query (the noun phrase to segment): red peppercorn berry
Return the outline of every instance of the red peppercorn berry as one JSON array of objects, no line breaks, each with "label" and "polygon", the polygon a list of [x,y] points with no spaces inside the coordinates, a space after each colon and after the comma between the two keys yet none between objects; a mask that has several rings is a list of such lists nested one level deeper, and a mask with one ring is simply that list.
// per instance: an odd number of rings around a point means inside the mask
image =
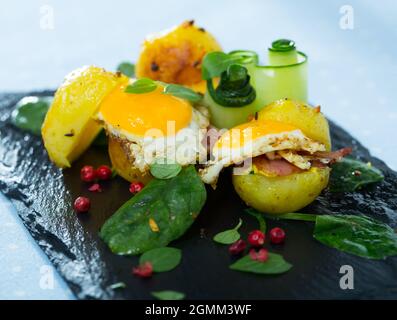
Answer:
[{"label": "red peppercorn berry", "polygon": [[263,245],[265,240],[265,235],[262,231],[258,230],[253,230],[255,231],[250,232],[248,236],[248,241],[250,245],[254,247],[258,247]]},{"label": "red peppercorn berry", "polygon": [[254,249],[251,249],[249,252],[250,258],[255,261],[264,262],[266,262],[267,261],[269,257],[268,254],[268,250],[261,248],[258,252]]},{"label": "red peppercorn berry", "polygon": [[285,240],[286,235],[284,230],[282,228],[276,227],[270,230],[270,242],[274,244],[280,244],[284,242]]},{"label": "red peppercorn berry", "polygon": [[244,240],[240,239],[230,245],[229,249],[229,253],[233,255],[237,255],[241,253],[245,250],[246,246],[246,242]]},{"label": "red peppercorn berry", "polygon": [[134,268],[133,269],[133,274],[139,277],[146,278],[151,277],[153,273],[153,268],[151,263],[150,262],[146,262]]},{"label": "red peppercorn berry", "polygon": [[91,192],[102,192],[102,188],[101,187],[98,183],[95,183],[93,184],[87,189]]},{"label": "red peppercorn berry", "polygon": [[80,213],[87,212],[90,208],[91,202],[90,204],[90,199],[85,197],[79,196],[81,197],[76,198],[76,199],[74,202],[74,207],[75,211],[79,212]]},{"label": "red peppercorn berry", "polygon": [[95,180],[96,178],[96,172],[94,168],[94,167],[87,165],[81,169],[80,174],[81,180],[85,182],[91,182]]},{"label": "red peppercorn berry", "polygon": [[129,191],[133,194],[135,194],[139,192],[144,188],[144,184],[140,182],[133,182],[130,184]]},{"label": "red peppercorn berry", "polygon": [[105,165],[101,165],[101,166],[97,168],[96,173],[97,178],[100,180],[109,180],[112,176],[112,171],[109,167]]}]

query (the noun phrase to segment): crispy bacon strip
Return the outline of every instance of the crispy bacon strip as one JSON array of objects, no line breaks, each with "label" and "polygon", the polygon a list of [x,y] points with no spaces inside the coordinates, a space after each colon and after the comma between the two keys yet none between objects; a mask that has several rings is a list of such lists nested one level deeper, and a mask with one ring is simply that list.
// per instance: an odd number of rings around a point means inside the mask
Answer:
[{"label": "crispy bacon strip", "polygon": [[317,160],[324,161],[331,164],[342,159],[344,157],[352,153],[352,148],[350,147],[347,147],[331,152],[317,152],[312,155],[313,156],[313,160]]},{"label": "crispy bacon strip", "polygon": [[253,163],[258,171],[260,171],[270,176],[286,176],[295,173],[301,172],[302,170],[285,160],[281,159],[270,160],[264,155],[253,158]]}]

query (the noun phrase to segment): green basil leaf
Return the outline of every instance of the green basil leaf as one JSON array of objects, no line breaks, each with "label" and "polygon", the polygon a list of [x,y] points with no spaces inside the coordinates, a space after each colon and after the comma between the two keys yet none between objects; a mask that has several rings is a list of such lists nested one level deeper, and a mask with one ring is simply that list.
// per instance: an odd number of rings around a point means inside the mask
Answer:
[{"label": "green basil leaf", "polygon": [[180,292],[169,290],[164,290],[166,291],[161,291],[151,292],[152,296],[153,296],[159,300],[182,300],[185,298],[185,294]]},{"label": "green basil leaf", "polygon": [[119,64],[117,68],[117,71],[121,72],[121,73],[130,78],[136,77],[135,76],[135,65],[128,62],[123,62]]},{"label": "green basil leaf", "polygon": [[246,209],[245,208],[245,212],[251,215],[256,218],[259,224],[259,230],[260,230],[265,234],[266,234],[267,228],[266,221],[264,218],[264,214],[254,209],[250,208]]},{"label": "green basil leaf", "polygon": [[131,84],[126,87],[125,90],[126,93],[136,94],[140,94],[147,93],[154,91],[157,87],[157,83],[154,81],[150,79],[146,78],[142,78],[135,81]]},{"label": "green basil leaf", "polygon": [[241,258],[235,262],[228,268],[239,271],[246,272],[261,274],[279,274],[284,273],[291,269],[292,265],[284,260],[284,259],[281,255],[273,253],[269,253],[269,257],[266,262],[262,262],[254,260],[253,261],[249,255],[247,255]]},{"label": "green basil leaf", "polygon": [[180,263],[182,255],[181,254],[181,250],[176,248],[166,247],[161,248],[156,248],[146,252],[142,254],[139,261],[141,265],[147,262],[151,262],[154,272],[165,272],[169,271],[173,269]]},{"label": "green basil leaf", "polygon": [[[107,220],[100,231],[100,235],[114,253],[126,255],[137,255],[155,248],[163,247],[167,246],[170,242],[177,239],[183,235],[192,224],[202,208],[206,200],[206,190],[204,185],[193,165],[182,169],[180,173],[175,177],[167,180],[154,179],[146,185],[144,189],[129,200],[120,208],[116,212],[112,217]],[[156,230],[151,229],[154,222],[157,226]]]},{"label": "green basil leaf", "polygon": [[230,55],[223,52],[211,52],[206,54],[203,60],[202,67],[202,77],[205,81],[221,75],[221,73],[227,69],[230,65],[235,64],[239,62],[240,58],[237,56]]},{"label": "green basil leaf", "polygon": [[202,95],[189,88],[187,88],[183,86],[175,84],[169,84],[164,87],[164,94],[167,94],[175,96],[192,102],[198,102],[202,100]]},{"label": "green basil leaf", "polygon": [[382,172],[369,164],[364,163],[360,161],[355,160],[348,158],[344,158],[339,162],[335,163],[332,167],[330,178],[329,189],[332,192],[352,192],[366,185],[381,181],[384,179]]},{"label": "green basil leaf", "polygon": [[238,224],[235,228],[221,232],[215,235],[213,238],[214,241],[223,244],[231,244],[235,242],[240,239],[241,236],[240,235],[238,231],[242,224],[242,220],[240,219]]},{"label": "green basil leaf", "polygon": [[17,127],[23,130],[28,131],[36,135],[41,135],[41,127],[47,112],[54,97],[47,96],[45,97],[29,96],[23,98],[17,103],[16,107],[12,113],[11,118],[11,122]]},{"label": "green basil leaf", "polygon": [[158,179],[169,179],[174,177],[178,175],[182,168],[179,164],[169,164],[155,163],[150,166],[150,171],[153,176]]},{"label": "green basil leaf", "polygon": [[345,215],[318,215],[316,219],[314,234],[314,238],[326,245],[339,250],[365,258],[376,259],[383,259],[389,256],[397,255],[397,235],[393,229],[384,223],[363,216]]}]

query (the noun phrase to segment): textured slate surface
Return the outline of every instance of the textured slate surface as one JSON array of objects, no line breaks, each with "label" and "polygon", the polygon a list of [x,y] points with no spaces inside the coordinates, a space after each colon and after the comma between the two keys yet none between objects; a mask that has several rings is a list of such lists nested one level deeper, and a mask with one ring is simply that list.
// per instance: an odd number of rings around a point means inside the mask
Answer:
[{"label": "textured slate surface", "polygon": [[[243,234],[256,227],[256,221],[243,213],[244,206],[234,192],[230,185],[229,175],[225,172],[216,191],[208,190],[208,202],[191,229],[172,245],[183,249],[183,263],[172,272],[156,275],[147,281],[131,276],[131,268],[137,264],[137,257],[124,257],[113,255],[98,237],[98,231],[105,220],[129,197],[128,184],[119,177],[104,185],[104,192],[99,194],[89,193],[85,184],[79,180],[79,170],[85,164],[97,165],[108,162],[106,150],[92,147],[72,168],[62,172],[50,163],[40,139],[20,131],[7,123],[13,105],[25,94],[2,94],[0,100],[0,190],[12,200],[24,224],[61,274],[77,297],[83,299],[142,299],[151,298],[150,291],[170,289],[182,291],[191,299],[231,298],[238,299],[296,298],[300,299],[327,298],[345,299],[360,298],[397,298],[397,257],[382,261],[365,260],[326,247],[312,239],[312,223],[285,221],[269,221],[269,226],[281,226],[287,231],[288,239],[286,245],[271,247],[273,251],[282,253],[286,259],[294,265],[291,271],[283,275],[270,277],[245,274],[229,270],[228,266],[232,261],[225,247],[214,243],[211,239],[214,234],[235,225],[242,214],[245,222],[241,230]],[[397,174],[391,170],[381,161],[372,157],[364,147],[341,128],[331,123],[334,148],[350,145],[354,147],[354,155],[363,160],[370,161],[385,173],[385,181],[364,191],[350,194],[332,194],[325,192],[312,204],[302,211],[310,213],[324,213],[367,214],[388,223],[395,228],[397,224]],[[355,269],[355,289],[344,291],[339,288],[340,267],[347,264]],[[89,195],[92,200],[92,209],[88,215],[76,216],[72,209],[72,200],[79,195]],[[127,289],[112,291],[108,286],[120,281],[126,282]]]}]

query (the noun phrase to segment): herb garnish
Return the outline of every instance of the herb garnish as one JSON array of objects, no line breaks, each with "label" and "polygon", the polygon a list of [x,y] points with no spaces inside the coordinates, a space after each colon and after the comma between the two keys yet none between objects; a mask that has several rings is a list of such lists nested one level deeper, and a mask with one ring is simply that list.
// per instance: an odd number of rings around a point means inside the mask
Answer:
[{"label": "herb garnish", "polygon": [[213,239],[216,242],[223,244],[231,244],[235,242],[240,239],[240,235],[238,231],[242,224],[242,220],[240,219],[239,218],[239,222],[235,228],[221,232],[215,235]]},{"label": "herb garnish", "polygon": [[135,75],[135,65],[128,62],[121,62],[117,68],[117,71],[120,72],[126,76],[130,78],[133,78]]},{"label": "herb garnish", "polygon": [[109,286],[109,288],[113,290],[122,289],[126,288],[126,284],[123,282],[117,282],[119,283],[115,283]]},{"label": "herb garnish", "polygon": [[177,291],[169,290],[165,290],[163,291],[159,291],[151,292],[152,296],[153,296],[159,300],[182,300],[185,298],[185,294]]},{"label": "herb garnish", "polygon": [[33,96],[25,97],[18,102],[15,109],[12,113],[11,117],[11,121],[15,126],[19,128],[30,132],[36,135],[41,135],[41,127],[47,112],[51,103],[52,103],[53,97],[49,96],[43,97]]},{"label": "herb garnish", "polygon": [[176,248],[168,247],[159,248],[153,249],[142,254],[139,261],[140,265],[142,265],[146,262],[150,262],[153,268],[153,272],[165,272],[169,271],[173,269],[180,263],[182,255],[181,254],[181,250]]},{"label": "herb garnish", "polygon": [[178,163],[173,164],[159,163],[153,163],[150,167],[150,172],[155,178],[160,179],[169,179],[174,177],[177,176],[182,169],[181,165],[177,164]]},{"label": "herb garnish", "polygon": [[298,213],[288,213],[275,216],[264,215],[272,219],[279,219],[294,220],[314,222],[315,224],[313,235],[314,238],[325,245],[351,254],[370,259],[384,259],[389,256],[393,256],[397,255],[397,235],[395,231],[386,224],[371,218],[365,216],[347,215],[321,215]]},{"label": "herb garnish", "polygon": [[335,163],[332,167],[330,178],[329,189],[332,192],[352,192],[366,185],[381,181],[385,178],[384,177],[381,171],[374,167],[369,163],[364,163],[360,161],[348,158],[345,158],[340,161]]},{"label": "herb garnish", "polygon": [[[152,249],[166,246],[172,241],[182,236],[193,223],[203,206],[206,200],[206,190],[202,181],[198,175],[194,166],[189,166],[182,169],[180,173],[175,177],[166,180],[154,179],[147,184],[145,188],[121,206],[105,223],[100,231],[100,235],[114,253],[128,255],[137,255]],[[159,232],[153,232],[150,227],[149,219],[153,219],[159,228]]]},{"label": "herb garnish", "polygon": [[249,208],[245,210],[245,212],[251,215],[256,218],[259,224],[259,230],[266,234],[267,227],[266,222],[265,218],[264,220],[263,214],[251,208]]},{"label": "herb garnish", "polygon": [[200,94],[189,88],[185,87],[181,85],[173,84],[168,84],[163,82],[157,81],[152,80],[148,78],[142,78],[135,81],[131,84],[126,87],[125,92],[128,93],[137,94],[148,93],[153,91],[157,89],[158,85],[164,86],[162,93],[175,96],[191,102],[196,103],[202,100],[203,96]]},{"label": "herb garnish", "polygon": [[251,259],[250,255],[247,255],[241,258],[228,267],[233,270],[261,274],[279,274],[284,273],[291,269],[292,265],[286,261],[284,259],[281,255],[273,253],[268,253],[269,256],[267,261],[263,262]]}]

